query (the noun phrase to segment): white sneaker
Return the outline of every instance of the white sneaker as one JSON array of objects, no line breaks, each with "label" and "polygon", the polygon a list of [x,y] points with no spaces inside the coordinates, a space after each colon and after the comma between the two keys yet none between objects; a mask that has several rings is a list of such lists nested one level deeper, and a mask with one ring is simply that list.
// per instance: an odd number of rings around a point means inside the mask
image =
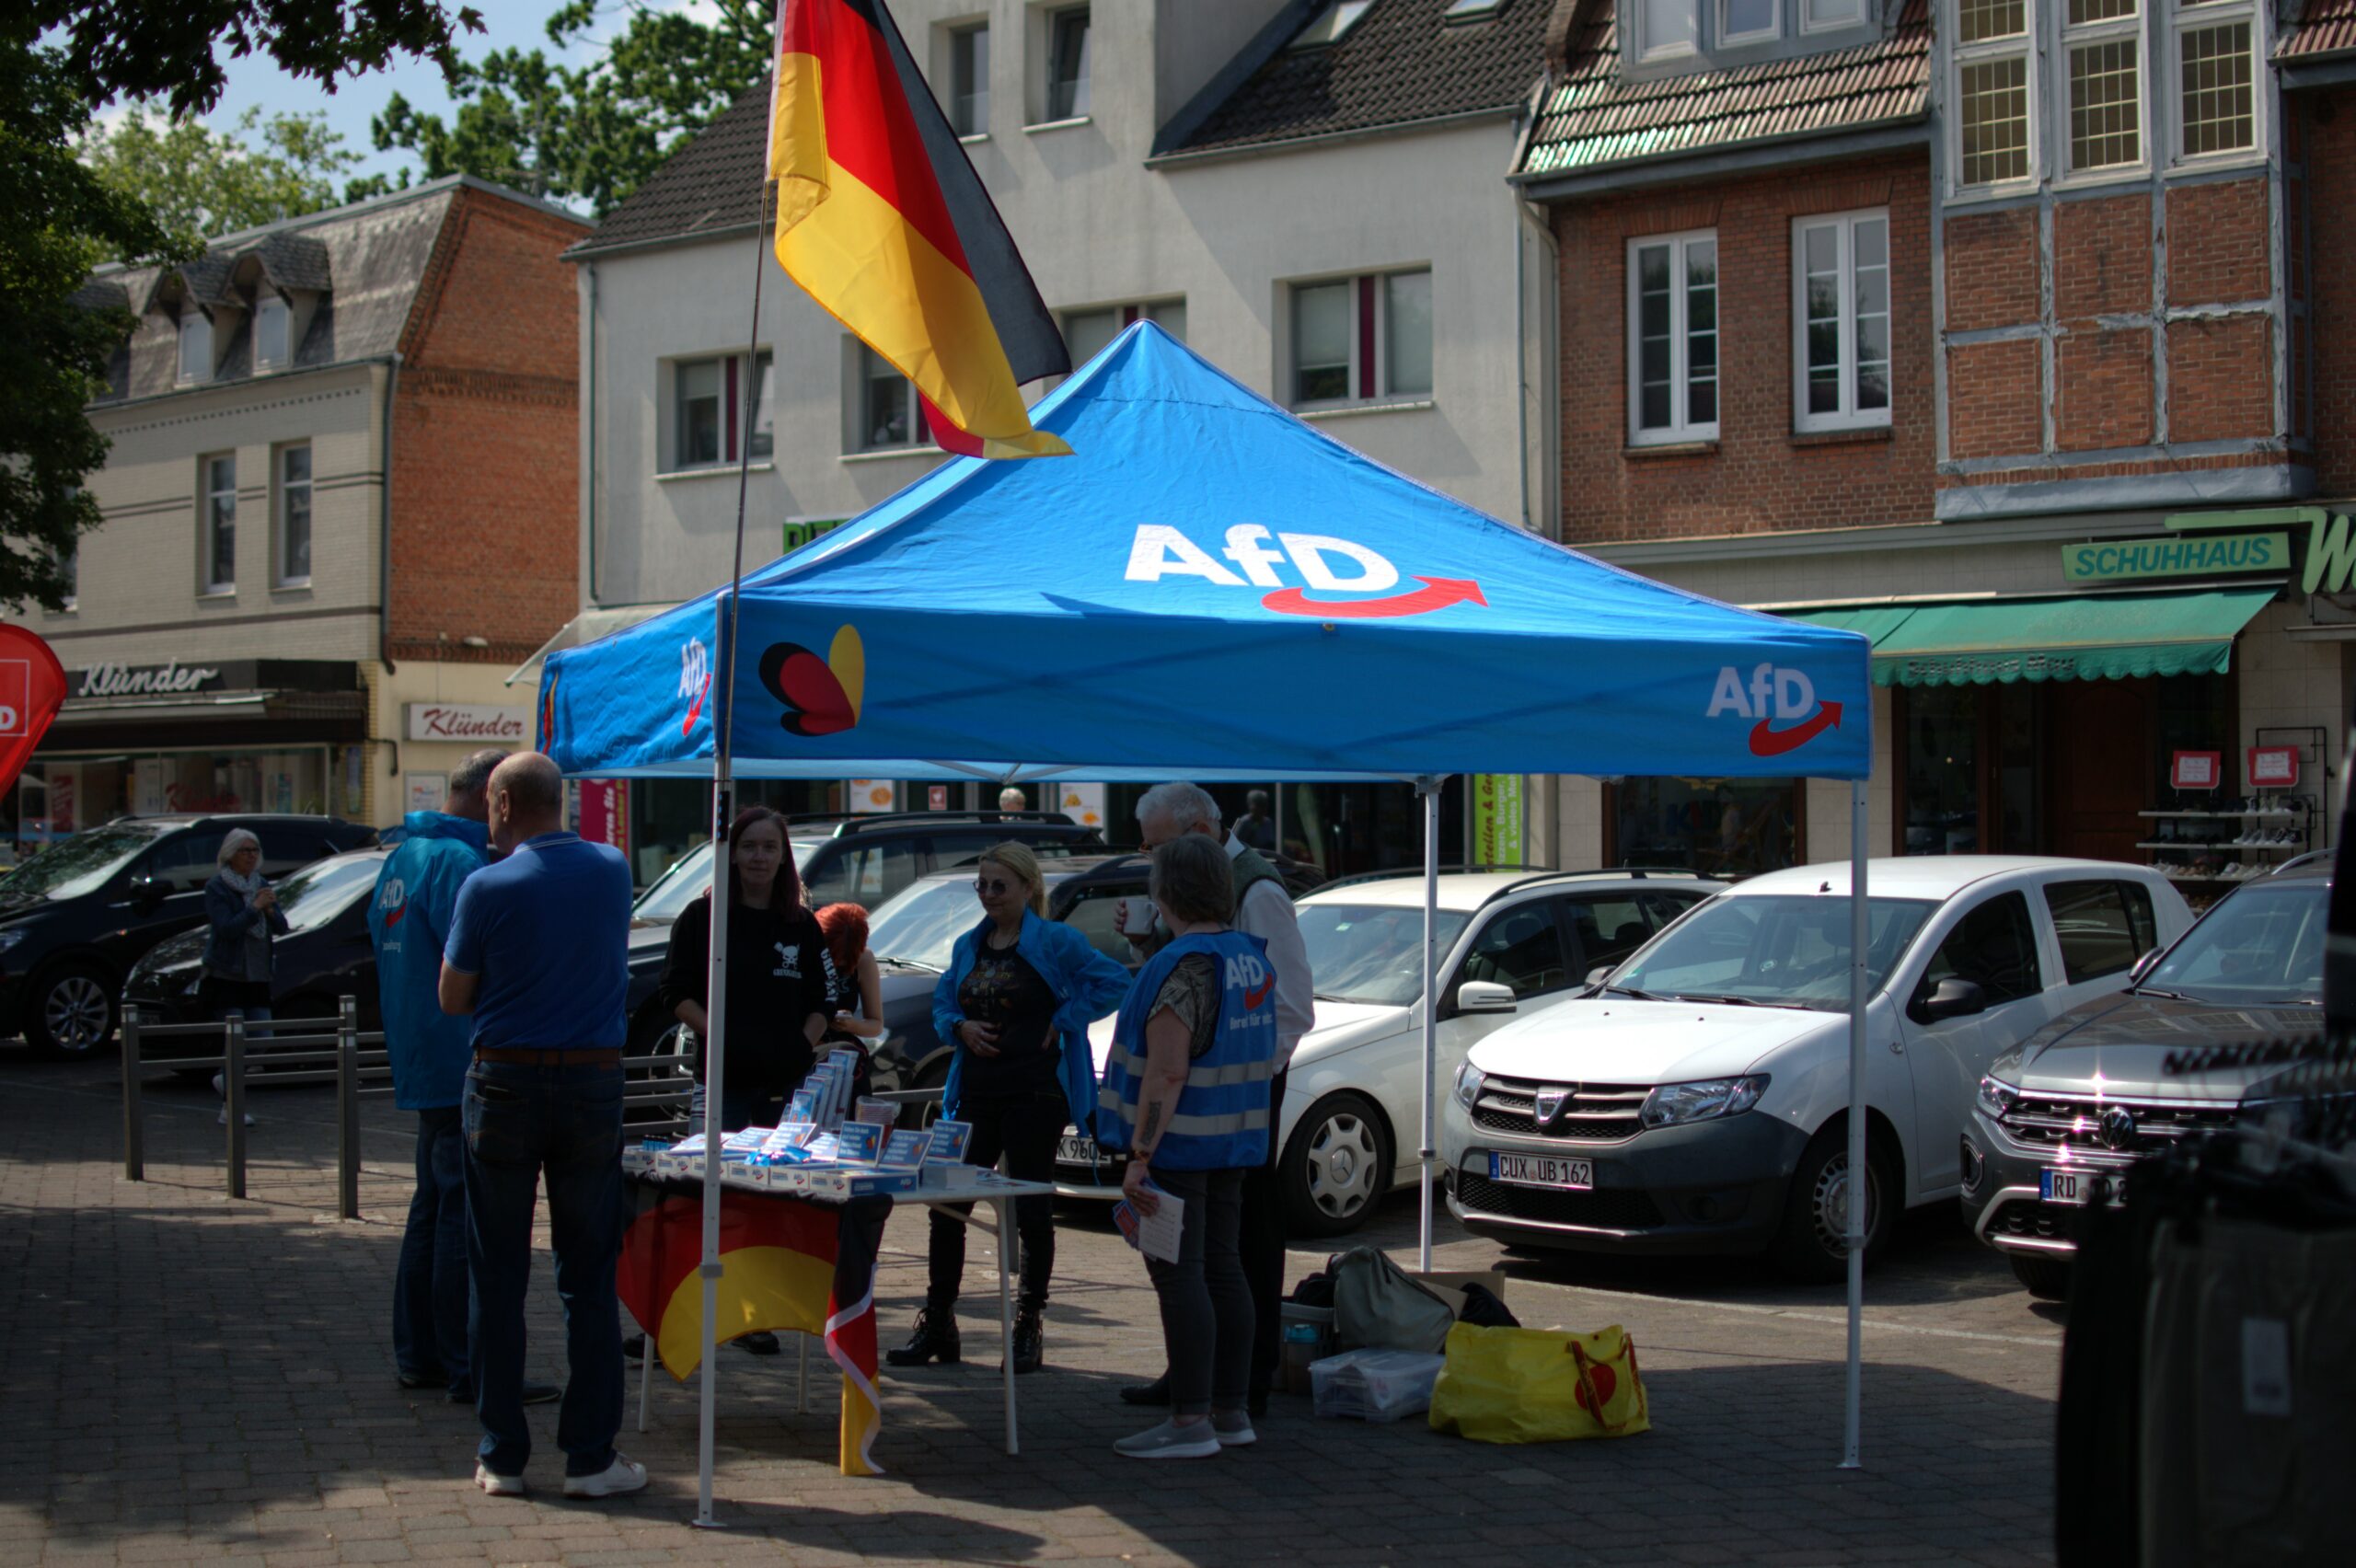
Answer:
[{"label": "white sneaker", "polygon": [[644,1466],[629,1459],[617,1451],[613,1460],[606,1470],[597,1474],[580,1476],[567,1475],[563,1483],[563,1493],[567,1497],[597,1498],[622,1495],[642,1490],[648,1483],[648,1475]]},{"label": "white sneaker", "polygon": [[494,1496],[520,1496],[525,1493],[525,1481],[521,1475],[507,1476],[490,1471],[485,1464],[479,1460],[475,1477],[476,1484],[486,1493]]}]

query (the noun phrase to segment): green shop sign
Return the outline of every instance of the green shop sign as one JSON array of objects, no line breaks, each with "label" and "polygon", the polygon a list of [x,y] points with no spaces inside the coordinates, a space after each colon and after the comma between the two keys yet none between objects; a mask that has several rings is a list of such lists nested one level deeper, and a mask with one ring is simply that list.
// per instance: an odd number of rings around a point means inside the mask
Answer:
[{"label": "green shop sign", "polygon": [[2165,520],[2170,531],[2200,532],[2304,525],[2308,532],[2302,586],[2305,594],[2343,592],[2356,570],[2356,538],[2348,515],[2331,515],[2319,506],[2295,506],[2228,513],[2174,514]]},{"label": "green shop sign", "polygon": [[2063,575],[2070,582],[2085,582],[2263,571],[2287,571],[2291,563],[2289,535],[2280,531],[2210,537],[2191,536],[2132,539],[2105,543],[2073,544],[2062,548]]}]

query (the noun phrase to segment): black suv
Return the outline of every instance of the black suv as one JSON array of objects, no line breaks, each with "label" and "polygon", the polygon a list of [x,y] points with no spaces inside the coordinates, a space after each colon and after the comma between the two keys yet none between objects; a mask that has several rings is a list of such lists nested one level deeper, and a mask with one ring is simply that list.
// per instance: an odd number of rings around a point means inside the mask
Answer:
[{"label": "black suv", "polygon": [[165,938],[203,924],[202,889],[216,871],[219,848],[232,828],[255,832],[262,846],[262,873],[274,879],[330,854],[374,842],[375,829],[327,816],[250,813],[126,817],[75,835],[45,849],[0,880],[0,1038],[19,1032],[42,1055],[75,1058],[103,1047],[116,1028],[119,993],[132,965]]}]

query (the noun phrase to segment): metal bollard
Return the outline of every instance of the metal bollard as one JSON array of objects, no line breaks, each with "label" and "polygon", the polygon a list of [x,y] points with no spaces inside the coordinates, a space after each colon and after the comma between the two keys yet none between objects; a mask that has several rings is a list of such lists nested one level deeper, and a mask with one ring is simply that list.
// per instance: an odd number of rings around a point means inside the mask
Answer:
[{"label": "metal bollard", "polygon": [[227,1130],[227,1196],[242,1201],[247,1195],[246,1171],[247,1147],[245,1119],[246,1088],[245,1079],[246,1048],[245,1019],[234,1013],[225,1020],[224,1081],[225,1123]]},{"label": "metal bollard", "polygon": [[125,1180],[144,1182],[144,1109],[142,1098],[142,1051],[140,1040],[140,1012],[135,1009],[125,1009],[121,1023],[123,1143]]},{"label": "metal bollard", "polygon": [[359,1217],[359,1179],[360,1170],[356,999],[347,995],[341,999],[337,1036],[339,1218],[356,1221]]}]

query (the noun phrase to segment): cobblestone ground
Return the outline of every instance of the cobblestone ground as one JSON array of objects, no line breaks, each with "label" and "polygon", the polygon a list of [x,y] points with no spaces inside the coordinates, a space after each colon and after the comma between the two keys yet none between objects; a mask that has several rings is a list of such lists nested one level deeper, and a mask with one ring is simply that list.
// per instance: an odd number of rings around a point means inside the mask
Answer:
[{"label": "cobblestone ground", "polygon": [[[1609,1265],[1508,1260],[1508,1304],[1530,1326],[1627,1325],[1639,1343],[1656,1429],[1628,1440],[1499,1448],[1399,1426],[1314,1420],[1306,1401],[1279,1395],[1258,1446],[1206,1462],[1141,1465],[1115,1458],[1107,1445],[1140,1424],[1113,1394],[1161,1365],[1153,1299],[1138,1262],[1096,1213],[1065,1213],[1045,1374],[1022,1380],[1022,1453],[1001,1451],[994,1258],[984,1234],[973,1238],[964,1366],[886,1378],[882,1479],[848,1481],[835,1470],[836,1382],[814,1376],[809,1414],[795,1413],[793,1359],[723,1351],[717,1489],[725,1532],[695,1531],[694,1390],[657,1379],[652,1429],[621,1440],[654,1474],[649,1492],[620,1503],[569,1504],[557,1492],[552,1406],[537,1409],[532,1497],[491,1500],[471,1486],[472,1412],[397,1389],[389,1355],[389,1284],[410,1178],[405,1121],[380,1099],[366,1110],[362,1223],[335,1221],[333,1105],[324,1090],[258,1090],[248,1201],[223,1197],[223,1138],[209,1091],[150,1077],[147,1182],[122,1181],[118,1079],[110,1065],[45,1065],[6,1044],[0,1062],[0,1564],[241,1562],[275,1567],[427,1561],[569,1564],[890,1562],[1764,1563],[2045,1562],[2050,1557],[2050,1439],[2061,1328],[1943,1213],[1917,1217],[1869,1283],[1865,1470],[1840,1472],[1842,1320],[1838,1291],[1785,1286],[1747,1264]],[[892,1223],[878,1286],[884,1334],[897,1341],[923,1293],[923,1216],[909,1210]],[[534,1376],[562,1378],[556,1304],[543,1268],[532,1305]],[[1415,1201],[1404,1193],[1386,1205],[1367,1235],[1412,1257]],[[1502,1254],[1442,1218],[1442,1266],[1488,1267]],[[1296,1249],[1296,1277],[1325,1249]]]}]

